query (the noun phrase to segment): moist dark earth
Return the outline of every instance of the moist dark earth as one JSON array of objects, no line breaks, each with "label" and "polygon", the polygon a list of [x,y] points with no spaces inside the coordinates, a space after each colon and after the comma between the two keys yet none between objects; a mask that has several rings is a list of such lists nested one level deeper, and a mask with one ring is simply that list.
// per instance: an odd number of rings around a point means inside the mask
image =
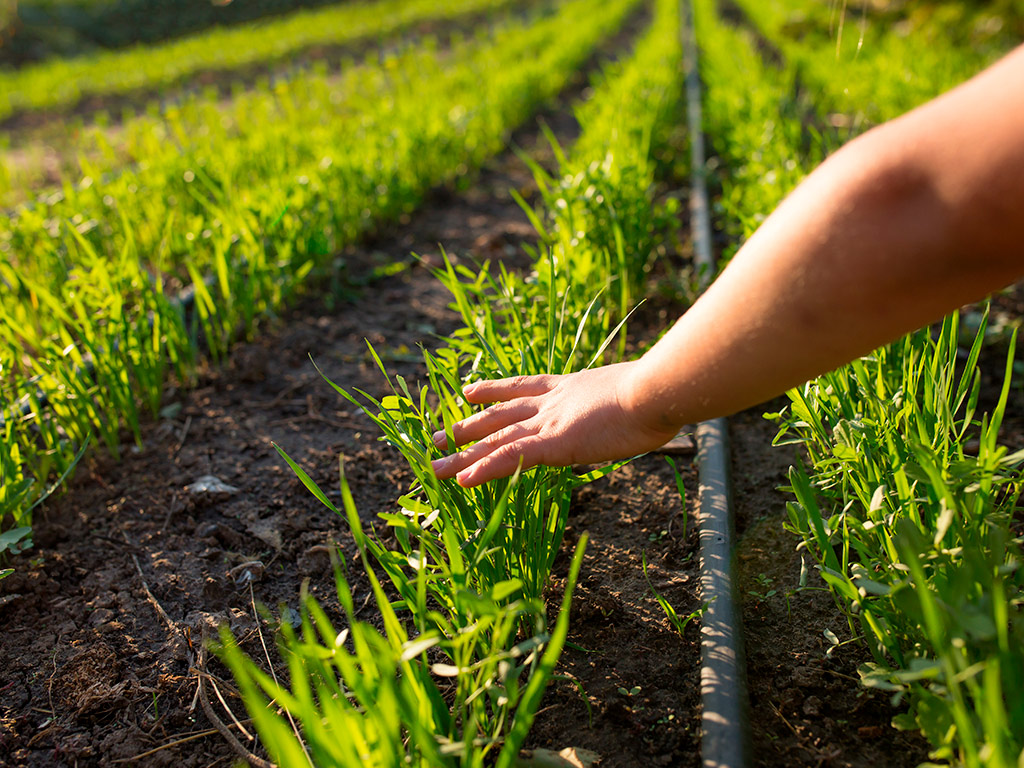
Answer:
[{"label": "moist dark earth", "polygon": [[[36,512],[34,550],[15,562],[0,599],[0,766],[213,766],[239,763],[244,752],[267,758],[262,746],[232,725],[234,747],[214,726],[247,718],[224,669],[200,652],[202,638],[226,622],[250,654],[281,668],[272,626],[256,609],[295,610],[304,580],[340,627],[329,554],[336,545],[351,562],[356,549],[344,524],[308,493],[271,445],[279,444],[324,488],[336,490],[341,456],[364,524],[375,525],[377,514],[391,511],[412,480],[401,457],[379,440],[369,419],[343,402],[319,376],[310,358],[337,384],[383,396],[388,386],[367,355],[366,340],[375,346],[392,373],[416,383],[423,375],[417,348],[456,328],[457,317],[427,266],[438,263],[439,243],[458,260],[503,260],[513,269],[529,268],[522,246],[534,242],[534,232],[509,193],[514,188],[530,201],[536,193],[530,172],[511,151],[490,162],[466,189],[438,189],[418,213],[343,253],[353,287],[382,264],[407,263],[401,272],[340,293],[311,295],[252,341],[240,344],[224,367],[202,369],[192,387],[169,389],[162,418],[145,425],[142,449],[126,444],[119,464],[97,453],[85,459],[67,491]],[[605,767],[700,765],[699,629],[693,621],[680,637],[655,601],[640,568],[645,555],[652,585],[684,616],[700,607],[695,528],[697,473],[690,456],[677,457],[687,492],[683,503],[664,457],[651,455],[576,493],[563,548],[570,552],[583,530],[592,536],[573,603],[570,639],[527,745],[555,749],[571,746],[595,750]],[[796,456],[769,446],[775,428],[759,416],[771,403],[731,419],[740,576],[750,704],[751,764],[761,766],[913,766],[927,759],[923,740],[893,730],[888,700],[858,687],[855,668],[865,658],[852,645],[826,659],[825,627],[846,638],[846,625],[824,591],[795,592],[800,564],[793,537],[781,530],[785,498],[776,490]],[[674,309],[661,298],[632,331],[632,344],[648,341]],[[565,145],[571,142],[577,128],[564,99],[542,116]],[[550,153],[533,120],[512,139],[544,163]],[[549,610],[558,609],[568,559],[557,560]],[[196,493],[193,484],[210,475],[234,489]],[[370,593],[355,568],[349,570],[357,603]]]}]

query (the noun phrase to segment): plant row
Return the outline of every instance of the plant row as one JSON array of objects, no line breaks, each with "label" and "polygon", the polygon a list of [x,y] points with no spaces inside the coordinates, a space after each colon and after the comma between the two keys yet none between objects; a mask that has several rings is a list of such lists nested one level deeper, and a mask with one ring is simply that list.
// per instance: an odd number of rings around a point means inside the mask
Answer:
[{"label": "plant row", "polygon": [[797,94],[795,70],[769,64],[759,55],[755,32],[751,29],[727,24],[718,15],[715,0],[693,0],[694,21],[700,49],[700,74],[704,84],[704,122],[719,166],[715,166],[721,186],[721,195],[715,203],[719,220],[723,220],[733,243],[739,243],[753,232],[760,223],[822,158],[824,149],[819,135],[812,135],[803,128],[802,117],[807,105]]},{"label": "plant row", "polygon": [[[111,127],[108,114],[100,113],[88,121],[69,116],[61,122],[59,133],[46,126],[28,137],[23,136],[7,151],[0,169],[0,205],[14,208],[32,200],[41,205],[62,198],[61,187],[71,183],[75,188],[130,171],[161,167],[170,159],[206,148],[216,152],[218,146],[247,135],[266,123],[280,123],[284,95],[305,104],[324,103],[321,115],[310,114],[311,123],[336,118],[360,107],[344,108],[349,98],[370,99],[376,86],[368,69],[378,74],[383,59],[392,65],[411,49],[436,59],[465,49],[467,39],[479,42],[489,37],[492,29],[507,26],[511,18],[528,18],[551,11],[557,2],[527,2],[526,7],[506,1],[461,0],[446,7],[443,16],[432,15],[427,4],[403,6],[402,18],[418,13],[417,20],[444,21],[460,14],[473,16],[473,27],[455,37],[451,51],[440,46],[437,37],[426,32],[406,40],[397,39],[398,16],[380,16],[361,25],[312,23],[311,29],[321,36],[331,31],[347,40],[358,38],[373,42],[367,30],[373,24],[379,38],[390,41],[358,61],[347,59],[335,67],[328,57],[315,59],[306,67],[288,67],[271,59],[259,62],[271,71],[250,80],[233,80],[228,96],[217,85],[195,85],[197,79],[203,81],[203,73],[188,74],[190,87],[177,90],[167,104],[152,100],[137,114],[126,110],[118,124]],[[364,6],[344,6],[355,15]],[[54,191],[55,175],[65,182]],[[280,45],[280,36],[275,33],[268,38]],[[487,19],[478,18],[486,9]],[[256,48],[245,48],[253,56]]]},{"label": "plant row", "polygon": [[12,19],[13,32],[0,51],[0,61],[7,65],[23,65],[56,56],[76,55],[95,48],[119,48],[139,43],[152,44],[215,26],[230,26],[306,8],[328,5],[333,0],[250,0],[245,3],[212,3],[207,0],[22,0],[16,4],[16,22]]},{"label": "plant row", "polygon": [[[866,646],[874,659],[861,670],[864,685],[887,691],[907,709],[892,720],[896,728],[921,730],[932,745],[931,759],[964,766],[1012,766],[1024,758],[1024,698],[1017,683],[1024,668],[1024,627],[1017,614],[1024,597],[1019,524],[1012,519],[1021,487],[1023,454],[1010,455],[997,441],[1009,397],[1013,342],[1001,392],[990,412],[980,413],[983,328],[964,346],[954,313],[935,331],[923,330],[789,393],[791,408],[773,416],[782,422],[779,442],[795,442],[805,447],[807,466],[791,470],[788,527],[798,535],[850,623],[851,639]],[[712,121],[736,108],[772,125],[774,162],[792,174],[785,177],[734,167],[723,173],[723,197],[739,212],[745,236],[826,151],[835,137],[807,131],[837,111],[861,116],[844,124],[856,130],[901,113],[977,70],[992,56],[990,45],[966,52],[944,40],[936,24],[942,13],[914,20],[913,35],[904,26],[853,28],[849,20],[841,43],[828,35],[828,7],[807,0],[795,24],[790,4],[740,2],[782,54],[782,60],[767,65],[756,53],[755,30],[730,28],[715,17],[707,2],[699,32]],[[731,163],[764,149],[756,128],[724,133],[720,153]],[[818,96],[815,102],[803,101],[793,85],[801,81]],[[738,95],[728,79],[753,85]]]},{"label": "plant row", "polygon": [[[369,765],[514,765],[568,633],[568,607],[586,539],[580,539],[555,621],[546,622],[543,598],[564,536],[571,490],[613,470],[609,466],[578,477],[569,468],[536,468],[470,490],[434,477],[429,461],[441,455],[431,436],[472,412],[461,393],[466,382],[488,377],[574,370],[601,362],[622,317],[615,287],[644,272],[648,256],[643,244],[654,246],[667,234],[648,216],[650,227],[622,226],[623,217],[641,208],[654,209],[654,162],[679,115],[681,81],[678,3],[658,0],[652,26],[628,62],[608,68],[590,100],[578,112],[584,132],[569,156],[560,153],[557,172],[545,178],[543,209],[535,215],[544,241],[530,275],[446,265],[437,271],[466,325],[424,356],[428,384],[417,393],[398,377],[390,395],[378,401],[365,393],[336,390],[375,419],[388,443],[407,459],[416,479],[394,512],[380,516],[394,533],[392,546],[364,534],[342,477],[343,505],[382,612],[383,633],[353,621],[348,583],[339,573],[339,595],[350,626],[338,634],[315,602],[306,601],[307,620],[301,639],[285,630],[283,656],[290,659],[290,686],[279,685],[246,659],[228,637],[223,649],[269,752],[282,765],[301,761],[304,747],[314,765],[344,765],[353,753]],[[335,506],[299,467],[288,460],[306,485],[329,509]],[[396,599],[389,601],[376,578],[381,571]],[[388,707],[370,706],[383,691]],[[293,734],[288,714],[302,727]],[[356,680],[374,680],[374,690]],[[270,700],[284,712],[268,709]]]},{"label": "plant row", "polygon": [[1024,751],[1024,697],[1018,684],[1024,669],[1024,627],[1017,610],[1024,598],[1024,577],[1019,525],[1013,518],[1023,481],[1024,452],[1011,455],[997,441],[1010,390],[1012,351],[998,401],[989,413],[978,413],[981,373],[977,364],[984,336],[983,326],[970,346],[966,364],[959,364],[958,317],[947,317],[936,339],[927,329],[793,392],[782,439],[797,441],[807,449],[808,467],[791,471],[793,500],[789,505],[789,528],[801,537],[849,619],[852,636],[869,647],[874,661],[861,667],[862,682],[869,687],[892,692],[894,703],[905,702],[908,710],[892,719],[896,728],[922,731],[932,744],[931,759],[967,766],[1016,766]]},{"label": "plant row", "polygon": [[739,0],[737,4],[757,27],[758,31],[784,54],[788,67],[796,71],[805,88],[816,94],[816,107],[822,115],[830,115],[832,123],[856,132],[896,117],[972,76],[1019,42],[1015,35],[1022,13],[1009,7],[977,6],[956,2],[938,2],[898,14],[866,8],[836,8],[817,0],[799,0],[795,2]]},{"label": "plant row", "polygon": [[94,53],[66,59],[53,59],[17,70],[0,72],[0,122],[20,113],[36,110],[59,111],[71,109],[85,99],[123,94],[139,90],[158,91],[205,73],[226,73],[249,66],[281,62],[315,46],[342,45],[357,40],[388,35],[422,21],[434,21],[506,6],[509,0],[455,0],[441,4],[420,0],[366,0],[322,9],[299,11],[282,18],[225,28],[219,27],[159,45],[140,45],[123,50]]},{"label": "plant row", "polygon": [[[636,0],[617,0],[597,14],[582,14],[582,0],[576,0],[534,23],[509,23],[489,37],[464,42],[448,55],[423,49],[386,58],[379,67],[364,67],[357,88],[332,102],[330,82],[312,75],[273,92],[276,120],[252,124],[245,135],[203,145],[153,166],[128,170],[106,181],[98,180],[27,210],[0,225],[0,277],[5,289],[0,297],[0,390],[5,428],[14,434],[0,449],[5,482],[0,493],[0,517],[22,527],[29,523],[24,510],[38,498],[48,477],[65,472],[80,447],[94,434],[116,456],[125,424],[139,440],[139,413],[158,411],[165,379],[172,370],[186,383],[199,348],[218,359],[238,333],[250,333],[315,274],[337,273],[336,252],[380,221],[411,211],[427,189],[467,173],[504,144],[505,136],[543,101],[557,93],[600,41],[619,25]],[[187,285],[191,308],[171,297]]]}]

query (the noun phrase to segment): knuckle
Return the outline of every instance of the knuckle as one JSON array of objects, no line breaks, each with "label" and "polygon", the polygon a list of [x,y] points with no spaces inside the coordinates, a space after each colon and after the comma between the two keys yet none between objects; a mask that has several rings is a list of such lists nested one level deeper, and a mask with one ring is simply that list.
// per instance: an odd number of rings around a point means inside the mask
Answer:
[{"label": "knuckle", "polygon": [[499,459],[507,462],[518,463],[521,453],[519,447],[513,443],[507,443],[498,447],[492,454],[495,459]]},{"label": "knuckle", "polygon": [[493,442],[504,444],[500,447],[505,447],[510,442],[514,440],[520,435],[521,427],[517,424],[513,424],[496,430],[492,435]]},{"label": "knuckle", "polygon": [[497,403],[487,407],[485,410],[476,415],[477,420],[492,419],[502,414],[509,407],[504,403]]}]

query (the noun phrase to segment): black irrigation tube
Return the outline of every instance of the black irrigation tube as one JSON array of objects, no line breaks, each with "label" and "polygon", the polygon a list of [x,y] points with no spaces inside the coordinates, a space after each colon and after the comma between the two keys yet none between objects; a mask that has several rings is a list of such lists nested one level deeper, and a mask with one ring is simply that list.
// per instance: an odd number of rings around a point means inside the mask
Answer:
[{"label": "black irrigation tube", "polygon": [[[746,764],[746,694],[739,615],[734,597],[732,567],[733,541],[727,422],[723,417],[699,423],[697,430],[699,473],[699,506],[698,510],[702,600],[708,604],[701,620],[702,765],[706,768],[743,768]],[[691,227],[702,290],[713,280],[715,273],[708,200],[697,43],[691,1],[682,0],[682,36],[686,82],[688,130],[691,144],[691,180],[690,201]]]}]

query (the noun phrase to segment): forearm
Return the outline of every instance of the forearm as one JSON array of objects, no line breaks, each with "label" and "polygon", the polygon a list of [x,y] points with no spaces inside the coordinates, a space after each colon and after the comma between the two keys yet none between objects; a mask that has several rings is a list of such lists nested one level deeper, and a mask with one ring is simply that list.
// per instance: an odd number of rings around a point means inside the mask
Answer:
[{"label": "forearm", "polygon": [[[433,462],[438,478],[456,477],[462,485],[475,485],[538,464],[557,466],[626,457],[661,446],[684,424],[731,413],[764,400],[870,350],[1014,280],[1024,270],[1024,46],[971,82],[850,144],[824,163],[767,219],[710,289],[641,360],[560,376],[533,376],[477,382],[463,389],[469,402],[494,404],[452,426],[455,444],[471,446]],[[438,446],[447,447],[448,436],[440,431],[433,437]]]},{"label": "forearm", "polygon": [[770,216],[701,299],[632,370],[623,391],[646,424],[666,429],[743,409],[834,368],[1007,283],[1021,274],[1021,186],[1024,175],[1021,146],[1021,109],[999,111],[1003,136],[994,141],[997,151],[978,143],[974,135],[956,135],[967,102],[986,99],[976,86],[865,135],[828,159]]}]

